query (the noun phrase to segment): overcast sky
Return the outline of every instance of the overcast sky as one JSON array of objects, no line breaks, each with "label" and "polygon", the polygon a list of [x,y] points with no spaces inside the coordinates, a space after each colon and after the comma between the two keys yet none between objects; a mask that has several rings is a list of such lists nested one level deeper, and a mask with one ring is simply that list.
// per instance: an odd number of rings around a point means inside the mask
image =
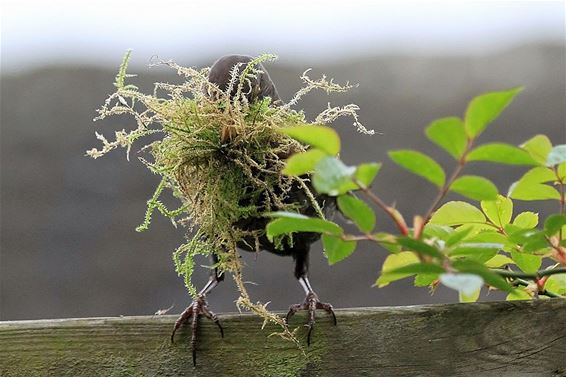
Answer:
[{"label": "overcast sky", "polygon": [[279,55],[283,61],[296,60],[307,61],[321,57],[341,59],[353,55],[388,53],[417,54],[437,54],[486,53],[493,50],[536,41],[565,42],[565,1],[387,1],[284,1],[180,1],[89,1],[3,0],[1,9],[2,41],[2,71],[9,71],[62,62],[84,62],[115,65],[127,48],[135,49],[134,63],[145,64],[153,54],[163,58],[188,59],[197,62],[230,52],[253,54],[271,52]]}]

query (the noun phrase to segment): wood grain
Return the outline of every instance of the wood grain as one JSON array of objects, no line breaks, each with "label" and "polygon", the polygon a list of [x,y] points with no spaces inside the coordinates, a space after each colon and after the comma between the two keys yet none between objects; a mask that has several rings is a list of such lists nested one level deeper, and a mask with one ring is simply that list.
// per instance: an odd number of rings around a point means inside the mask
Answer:
[{"label": "wood grain", "polygon": [[[53,376],[110,376],[114,377],[139,376],[434,376],[566,376],[566,299],[548,300],[351,309],[337,310],[338,326],[334,327],[324,313],[319,314],[311,345],[305,355],[292,344],[270,334],[278,329],[269,325],[261,331],[262,321],[251,315],[227,314],[219,315],[225,330],[225,338],[221,339],[217,328],[206,320],[201,321],[198,365],[194,369],[188,347],[189,332],[186,328],[178,332],[175,345],[170,344],[169,337],[175,316],[103,318],[0,322],[0,377]],[[305,317],[298,315],[292,321],[292,326],[300,326]],[[304,341],[305,330],[301,328],[299,333]]]}]

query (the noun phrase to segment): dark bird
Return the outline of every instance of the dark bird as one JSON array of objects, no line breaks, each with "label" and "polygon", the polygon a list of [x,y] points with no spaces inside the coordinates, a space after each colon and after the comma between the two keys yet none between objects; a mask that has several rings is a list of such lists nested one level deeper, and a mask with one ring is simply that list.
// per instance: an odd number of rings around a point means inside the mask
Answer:
[{"label": "dark bird", "polygon": [[[299,233],[294,236],[292,246],[284,244],[282,249],[276,249],[275,245],[269,241],[264,233],[259,239],[259,246],[264,250],[280,255],[293,257],[295,263],[294,274],[305,291],[306,297],[302,303],[291,305],[285,319],[287,323],[291,316],[301,310],[306,310],[308,314],[307,328],[308,326],[307,342],[310,346],[311,335],[315,322],[315,313],[318,308],[324,310],[332,316],[335,326],[336,318],[331,304],[321,302],[312,287],[308,278],[309,262],[309,253],[311,245],[321,237],[319,233]],[[217,317],[208,307],[206,296],[225,278],[215,267],[212,272],[207,283],[200,291],[197,298],[180,316],[176,322],[171,337],[172,342],[176,330],[182,325],[191,321],[192,336],[191,345],[193,356],[193,362],[196,366],[196,350],[198,317],[203,315],[213,321],[219,328],[223,337],[223,329]],[[260,101],[269,97],[273,106],[278,106],[282,104],[276,88],[264,67],[259,65],[261,72],[244,87],[242,91],[249,103]],[[240,63],[240,73],[244,69],[245,65],[251,61],[252,57],[241,55],[227,55],[217,60],[211,68],[208,78],[210,82],[216,85],[223,91],[227,90],[231,77],[233,67]],[[316,211],[302,188],[298,185],[290,190],[285,203],[303,203],[301,212],[308,216],[316,216]],[[246,218],[234,225],[243,230],[250,231],[264,230],[270,219],[263,217],[257,218]],[[334,199],[320,194],[316,199],[327,215],[334,211]],[[255,245],[255,239],[245,239],[237,245],[240,249],[252,252],[256,250],[249,245]],[[214,266],[218,263],[218,256],[212,255],[212,262]],[[236,88],[231,93],[232,99],[236,94]]]}]

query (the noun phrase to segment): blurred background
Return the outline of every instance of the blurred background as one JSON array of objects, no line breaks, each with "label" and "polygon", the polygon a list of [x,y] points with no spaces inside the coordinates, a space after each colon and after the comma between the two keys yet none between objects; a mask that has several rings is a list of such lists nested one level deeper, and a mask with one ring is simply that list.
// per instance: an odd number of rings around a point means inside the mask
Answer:
[{"label": "blurred background", "polygon": [[[433,188],[387,161],[387,149],[412,147],[431,154],[449,169],[452,161],[423,137],[423,128],[435,118],[463,114],[467,101],[476,94],[523,85],[526,89],[481,138],[519,144],[538,132],[548,134],[555,144],[566,143],[565,1],[383,2],[310,1],[275,5],[265,1],[161,2],[99,1],[90,3],[7,0],[1,4],[1,173],[0,320],[97,316],[148,315],[173,305],[172,313],[178,313],[189,303],[186,290],[174,271],[170,253],[183,242],[183,233],[157,214],[149,231],[139,234],[133,230],[143,219],[146,201],[158,182],[135,158],[128,163],[122,150],[95,161],[83,156],[86,150],[98,145],[94,131],[111,136],[115,130],[134,126],[128,119],[112,119],[94,123],[95,110],[113,90],[112,82],[125,49],[134,48],[130,72],[139,74],[131,81],[148,92],[157,81],[181,82],[166,68],[147,68],[152,56],[174,60],[182,65],[207,66],[220,56],[231,52],[254,55],[264,52],[277,53],[281,58],[267,67],[283,98],[287,101],[300,86],[299,74],[311,66],[313,78],[325,73],[340,82],[356,82],[361,85],[345,95],[311,94],[299,105],[312,115],[326,107],[327,101],[337,105],[359,104],[362,123],[380,133],[371,137],[357,133],[348,120],[335,124],[344,141],[343,159],[347,162],[378,161],[386,162],[374,188],[386,201],[395,202],[408,219],[426,210],[434,194]],[[318,243],[311,252],[311,280],[321,299],[340,307],[403,305],[458,301],[456,292],[440,288],[433,297],[426,289],[414,288],[410,280],[394,283],[383,289],[372,288],[386,251],[362,246],[347,260],[329,268]],[[303,291],[292,275],[292,260],[264,253],[245,255],[246,276],[253,299],[270,302],[271,309],[283,309],[303,299]],[[491,178],[504,194],[523,169],[477,164],[467,170]],[[209,296],[210,307],[217,312],[235,311],[236,289],[229,278]],[[208,279],[206,267],[195,272],[195,282],[199,287]],[[394,230],[383,215],[377,220],[382,229]],[[548,203],[540,203],[540,213],[552,210]],[[492,294],[481,299],[500,299],[502,295]]]}]

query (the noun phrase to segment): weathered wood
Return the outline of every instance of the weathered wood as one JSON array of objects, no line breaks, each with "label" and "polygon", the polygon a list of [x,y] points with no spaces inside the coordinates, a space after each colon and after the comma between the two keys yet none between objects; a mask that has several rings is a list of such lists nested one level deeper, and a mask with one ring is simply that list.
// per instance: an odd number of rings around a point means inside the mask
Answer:
[{"label": "weathered wood", "polygon": [[[319,315],[313,341],[305,356],[292,344],[269,334],[278,329],[268,326],[261,331],[261,320],[251,315],[226,314],[220,316],[225,329],[225,338],[221,340],[217,327],[202,319],[197,368],[193,367],[188,346],[189,329],[180,330],[173,346],[168,340],[175,316],[76,319],[0,322],[0,376],[74,376],[289,376],[528,376],[566,376],[566,299],[533,301],[350,309],[337,311],[338,327],[333,327],[323,313]],[[297,316],[292,325],[299,325],[305,317]]]}]

